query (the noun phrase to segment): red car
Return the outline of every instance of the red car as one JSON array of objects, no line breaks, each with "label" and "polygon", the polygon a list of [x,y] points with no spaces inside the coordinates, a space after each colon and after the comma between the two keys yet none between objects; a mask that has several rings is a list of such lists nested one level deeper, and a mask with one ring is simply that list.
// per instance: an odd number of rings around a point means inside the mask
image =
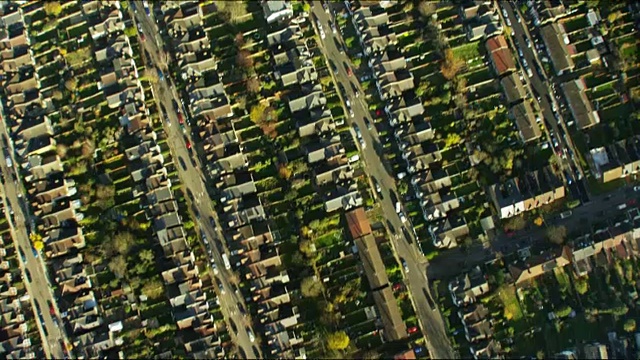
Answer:
[{"label": "red car", "polygon": [[191,149],[192,145],[191,145],[190,141],[187,140],[186,143],[186,147],[187,149]]},{"label": "red car", "polygon": [[349,67],[347,67],[347,72],[348,76],[351,76],[349,77],[353,76],[353,73],[351,68]]},{"label": "red car", "polygon": [[402,284],[398,283],[397,283],[393,285],[393,291],[398,291],[402,290],[403,286]]},{"label": "red car", "polygon": [[177,115],[179,122],[179,124],[183,124],[184,122],[184,118],[182,114],[183,113],[178,112]]},{"label": "red car", "polygon": [[50,314],[53,316],[55,316],[55,313],[56,315],[55,309],[51,301],[47,300],[47,303],[49,307]]},{"label": "red car", "polygon": [[409,334],[414,334],[418,332],[418,327],[416,326],[414,326],[407,329],[407,330]]}]

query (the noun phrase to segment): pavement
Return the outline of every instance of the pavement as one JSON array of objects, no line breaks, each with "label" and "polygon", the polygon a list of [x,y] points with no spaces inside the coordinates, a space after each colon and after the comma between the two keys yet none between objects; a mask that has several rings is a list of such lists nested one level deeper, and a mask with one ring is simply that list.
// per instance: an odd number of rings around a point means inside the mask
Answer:
[{"label": "pavement", "polygon": [[[241,293],[236,294],[230,280],[234,278],[233,272],[225,269],[220,252],[214,242],[224,242],[225,238],[222,234],[217,215],[212,206],[211,198],[203,178],[203,170],[201,170],[199,160],[186,147],[187,140],[194,144],[189,137],[191,131],[189,126],[185,121],[186,134],[182,133],[177,115],[172,104],[172,100],[176,100],[178,104],[182,104],[165,66],[162,62],[166,57],[161,56],[162,42],[157,26],[153,20],[144,13],[142,1],[136,1],[137,12],[135,16],[136,22],[141,24],[147,39],[141,44],[148,52],[152,58],[153,63],[161,66],[165,76],[165,80],[153,85],[155,101],[162,103],[167,112],[171,126],[167,124],[166,119],[162,119],[163,125],[168,137],[168,142],[186,196],[192,208],[196,208],[202,220],[193,220],[206,235],[209,240],[209,245],[201,244],[207,251],[209,260],[213,259],[217,265],[219,273],[216,277],[218,283],[222,283],[225,290],[224,294],[216,287],[220,301],[221,308],[225,318],[234,324],[230,332],[236,343],[250,358],[252,353],[259,359],[262,354],[254,352],[259,349],[250,341],[246,329],[251,327],[250,319],[242,314],[238,307],[238,303],[245,305]],[[215,222],[215,229],[210,222],[211,217]],[[193,194],[193,198],[188,197],[189,191]],[[234,327],[238,330],[233,332]]]},{"label": "pavement", "polygon": [[[23,187],[19,178],[15,182],[12,177],[16,169],[8,167],[3,155],[0,165],[5,181],[2,190],[5,207],[5,212],[9,219],[12,237],[19,252],[18,256],[19,266],[23,273],[23,281],[31,302],[37,326],[41,336],[43,349],[47,358],[54,358],[61,359],[65,357],[66,349],[60,344],[60,340],[68,343],[54,297],[52,287],[43,260],[41,256],[35,257],[32,249],[31,240],[29,239],[27,225],[29,221],[28,207],[24,201]],[[56,318],[60,327],[55,325],[49,309],[49,303],[54,304]],[[7,134],[4,118],[0,123],[0,133]],[[6,144],[0,139],[1,147],[13,149],[12,144]],[[14,210],[13,222],[9,213],[9,205]],[[13,165],[17,164],[16,158],[11,150]],[[31,281],[27,280],[26,271],[30,274]],[[44,320],[43,324],[40,319],[39,312]],[[24,261],[20,253],[24,254]]]},{"label": "pavement", "polygon": [[[454,357],[454,353],[448,338],[442,316],[437,309],[433,310],[427,297],[431,297],[426,276],[426,268],[427,262],[415,245],[415,239],[405,239],[401,230],[404,226],[399,217],[391,200],[390,191],[397,195],[394,178],[384,167],[383,161],[376,151],[379,144],[376,130],[368,131],[363,118],[368,118],[370,122],[374,123],[369,112],[365,93],[358,82],[357,75],[348,76],[344,64],[351,64],[346,54],[341,54],[334,43],[334,36],[342,43],[340,33],[333,34],[329,25],[330,15],[326,13],[320,5],[316,4],[311,11],[323,26],[326,37],[318,43],[327,58],[337,64],[338,72],[333,74],[336,80],[344,86],[347,99],[352,103],[354,115],[351,119],[347,111],[345,115],[350,126],[357,124],[367,145],[360,153],[363,169],[369,176],[375,178],[380,185],[383,194],[379,201],[386,219],[395,229],[398,236],[393,236],[391,242],[398,257],[405,260],[410,270],[405,274],[405,281],[413,302],[422,330],[426,336],[428,349],[432,358],[450,359]],[[358,88],[360,93],[359,97],[355,97],[351,83]],[[313,26],[317,28],[317,24],[313,22]]]}]

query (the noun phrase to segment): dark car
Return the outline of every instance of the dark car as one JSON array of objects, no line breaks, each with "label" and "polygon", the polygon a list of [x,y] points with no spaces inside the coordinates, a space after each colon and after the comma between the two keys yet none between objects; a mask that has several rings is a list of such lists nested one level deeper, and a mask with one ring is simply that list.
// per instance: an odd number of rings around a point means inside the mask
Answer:
[{"label": "dark car", "polygon": [[333,71],[337,74],[338,72],[338,68],[334,61],[333,60],[329,60],[330,65]]},{"label": "dark car", "polygon": [[177,158],[179,159],[179,162],[181,166],[184,169],[182,170],[186,170],[186,164],[183,158],[181,157]]},{"label": "dark car", "polygon": [[409,243],[412,243],[413,241],[411,235],[408,230],[404,227],[403,226],[402,231],[406,241]]},{"label": "dark car", "polygon": [[25,269],[25,276],[28,282],[30,283],[32,282],[31,275],[29,269]]},{"label": "dark car", "polygon": [[215,229],[216,228],[216,224],[215,220],[211,215],[209,218],[210,225]]}]

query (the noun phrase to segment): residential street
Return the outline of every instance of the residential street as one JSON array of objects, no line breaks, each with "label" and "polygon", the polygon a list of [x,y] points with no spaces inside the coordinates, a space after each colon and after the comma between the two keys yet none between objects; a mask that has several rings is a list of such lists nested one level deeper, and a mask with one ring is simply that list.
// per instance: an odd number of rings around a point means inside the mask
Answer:
[{"label": "residential street", "polygon": [[[429,263],[428,270],[430,277],[439,279],[454,276],[477,265],[490,261],[495,257],[494,253],[499,252],[506,255],[535,244],[546,242],[546,226],[537,227],[533,224],[531,229],[524,229],[509,237],[504,234],[499,235],[491,241],[491,252],[479,245],[470,248],[465,251],[454,249],[442,253]],[[556,217],[545,220],[547,226],[560,225],[567,227],[567,233],[584,230],[589,232],[590,224],[607,220],[620,215],[629,209],[618,210],[617,206],[633,199],[640,200],[640,193],[634,191],[629,187],[623,187],[609,194],[593,197],[590,202],[572,210],[572,214],[569,218],[563,219]]]},{"label": "residential street", "polygon": [[[578,161],[574,161],[568,154],[567,148],[574,154],[578,153],[575,148],[568,133],[565,123],[559,111],[555,113],[559,116],[557,121],[553,111],[553,107],[548,99],[553,99],[557,107],[557,102],[549,83],[541,77],[539,72],[535,70],[535,63],[541,69],[543,69],[539,56],[543,56],[544,52],[538,52],[533,45],[534,41],[523,19],[519,24],[513,12],[519,11],[511,3],[505,2],[501,5],[507,12],[515,34],[515,38],[523,51],[524,57],[532,70],[533,76],[526,79],[530,87],[540,96],[540,100],[539,104],[542,111],[542,116],[546,120],[545,125],[547,136],[549,132],[553,131],[555,137],[560,145],[558,149],[560,154],[558,157],[559,161],[572,177],[572,184],[568,184],[569,190],[576,199],[581,199],[583,203],[588,201],[587,191],[585,182],[586,177]],[[531,48],[527,48],[525,39],[529,39],[532,45]],[[581,175],[581,180],[578,181],[578,174],[573,171],[575,168]],[[553,80],[556,74],[545,74]],[[557,91],[561,91],[558,83],[556,87]],[[561,153],[567,158],[563,161]],[[513,55],[519,58],[517,52]],[[522,20],[524,14],[520,14]],[[568,134],[564,138],[562,134]],[[582,182],[580,186],[576,184]]]},{"label": "residential street", "polygon": [[[14,221],[10,222],[12,236],[17,247],[24,255],[26,264],[18,253],[18,257],[23,276],[25,287],[31,299],[36,323],[43,340],[42,344],[45,354],[49,358],[64,358],[64,351],[60,343],[61,338],[67,343],[63,328],[56,327],[50,314],[48,302],[55,303],[52,286],[46,273],[45,267],[41,257],[35,258],[26,226],[29,224],[28,213],[26,217],[20,202],[19,196],[23,188],[19,178],[15,183],[12,178],[13,169],[8,168],[3,156],[1,166],[5,179],[3,195],[6,215],[10,218],[8,206],[10,205],[14,212]],[[0,133],[7,135],[4,118],[0,123]],[[26,278],[25,269],[30,273],[31,282]],[[12,155],[14,165],[17,163],[13,151],[9,150]],[[2,143],[3,148],[8,147],[12,150],[12,145]],[[38,310],[42,315],[44,324],[39,320]],[[56,317],[60,318],[56,304]],[[58,320],[59,325],[63,322]]]},{"label": "residential street", "polygon": [[[164,67],[165,79],[154,86],[155,99],[164,105],[170,120],[170,127],[163,118],[163,124],[167,133],[172,155],[180,176],[182,187],[186,195],[190,191],[194,196],[188,200],[197,209],[202,219],[201,221],[194,219],[199,228],[203,230],[209,239],[211,252],[220,272],[217,278],[226,290],[224,294],[218,293],[222,310],[226,318],[231,320],[238,331],[230,331],[242,351],[250,357],[254,352],[253,346],[245,329],[250,323],[238,309],[238,303],[244,304],[242,297],[235,294],[230,281],[232,277],[231,272],[225,269],[222,259],[217,247],[211,244],[215,241],[224,241],[224,237],[221,233],[217,215],[213,209],[207,189],[203,180],[203,173],[199,167],[199,162],[196,158],[195,166],[191,163],[192,156],[186,145],[191,130],[185,122],[186,134],[182,134],[177,115],[171,102],[174,98],[180,105],[180,100],[172,85],[169,75]],[[160,53],[163,47],[155,42],[160,39],[156,24],[142,11],[138,11],[135,15],[136,21],[140,23],[146,35],[146,41],[142,43],[151,56],[154,64],[162,64]],[[212,227],[208,220],[212,216],[216,222],[216,230]],[[136,4],[139,9],[143,8],[142,2],[137,0]]]},{"label": "residential street", "polygon": [[[312,11],[323,26],[326,37],[319,45],[323,48],[325,56],[336,64],[339,70],[334,74],[337,81],[344,86],[347,96],[353,107],[354,117],[349,119],[351,125],[356,124],[361,130],[367,145],[365,149],[361,149],[361,159],[364,171],[371,177],[376,178],[382,189],[383,197],[380,201],[385,217],[395,229],[399,237],[391,239],[398,257],[405,259],[409,268],[409,272],[405,274],[407,285],[414,303],[418,318],[427,340],[427,346],[432,357],[441,359],[454,358],[454,354],[448,338],[441,314],[437,310],[432,311],[426,296],[429,294],[426,275],[426,262],[415,245],[414,239],[404,239],[401,229],[403,225],[391,201],[390,191],[396,192],[394,180],[384,167],[382,160],[376,152],[377,134],[374,130],[368,132],[364,120],[365,116],[373,123],[366,103],[365,96],[355,75],[348,77],[344,64],[349,62],[347,55],[339,52],[334,43],[334,36],[340,38],[340,34],[333,34],[329,25],[329,16],[318,3]],[[351,83],[355,84],[360,90],[360,96],[356,97],[353,92]]]}]

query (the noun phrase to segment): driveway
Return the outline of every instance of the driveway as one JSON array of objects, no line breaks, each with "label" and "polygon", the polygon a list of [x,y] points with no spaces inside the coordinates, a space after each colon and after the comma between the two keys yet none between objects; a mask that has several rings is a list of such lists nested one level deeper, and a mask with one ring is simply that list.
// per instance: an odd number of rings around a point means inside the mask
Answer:
[{"label": "driveway", "polygon": [[[394,180],[384,167],[383,160],[378,156],[376,149],[378,142],[376,131],[368,131],[364,119],[366,118],[373,123],[366,101],[365,94],[358,81],[356,75],[348,76],[344,64],[351,65],[346,54],[341,54],[334,43],[334,35],[342,43],[341,35],[332,33],[329,23],[330,17],[318,3],[312,11],[323,26],[326,38],[318,43],[328,60],[333,61],[338,67],[338,72],[333,74],[337,82],[344,86],[346,97],[352,105],[354,116],[350,118],[347,112],[349,126],[357,125],[361,130],[364,140],[367,145],[365,149],[361,149],[361,161],[363,161],[363,169],[369,177],[375,178],[380,185],[383,196],[379,200],[386,219],[391,223],[399,236],[392,236],[391,242],[394,247],[397,256],[405,260],[409,268],[409,272],[405,274],[406,285],[409,290],[422,329],[427,338],[427,346],[433,358],[453,358],[454,354],[448,338],[442,317],[438,310],[432,310],[427,299],[430,295],[426,273],[426,261],[415,245],[415,239],[405,239],[401,230],[404,226],[395,210],[395,204],[392,204],[390,195],[392,191],[397,194]],[[356,98],[351,83],[359,89],[360,96]],[[318,27],[314,22],[313,26]]]},{"label": "driveway", "polygon": [[[176,163],[183,162],[185,166],[176,165],[185,195],[191,192],[195,198],[187,200],[197,209],[203,221],[195,221],[201,230],[205,233],[210,240],[208,247],[203,244],[200,245],[210,250],[209,260],[213,259],[217,265],[219,272],[217,279],[226,290],[224,295],[217,290],[223,315],[234,323],[239,331],[229,331],[238,346],[242,348],[245,354],[254,354],[253,344],[244,328],[251,325],[249,318],[244,316],[238,308],[238,303],[245,304],[242,296],[236,294],[230,280],[234,276],[233,272],[225,269],[218,247],[212,244],[216,241],[225,243],[217,215],[212,206],[206,185],[203,180],[203,173],[196,155],[187,149],[186,141],[191,141],[189,125],[185,123],[186,134],[182,133],[177,115],[172,104],[172,100],[181,103],[178,95],[174,88],[169,74],[165,72],[165,80],[160,82],[153,86],[156,101],[163,104],[169,118],[171,126],[167,124],[166,119],[162,119],[173,158]],[[138,10],[135,16],[135,20],[142,25],[147,40],[141,43],[151,56],[154,64],[162,64],[161,53],[162,49],[161,38],[157,26],[150,17],[146,16],[143,11]],[[137,9],[144,9],[141,1],[136,1]],[[208,218],[213,218],[215,222],[215,228],[209,222]],[[195,166],[191,161],[192,157],[195,161]]]}]

